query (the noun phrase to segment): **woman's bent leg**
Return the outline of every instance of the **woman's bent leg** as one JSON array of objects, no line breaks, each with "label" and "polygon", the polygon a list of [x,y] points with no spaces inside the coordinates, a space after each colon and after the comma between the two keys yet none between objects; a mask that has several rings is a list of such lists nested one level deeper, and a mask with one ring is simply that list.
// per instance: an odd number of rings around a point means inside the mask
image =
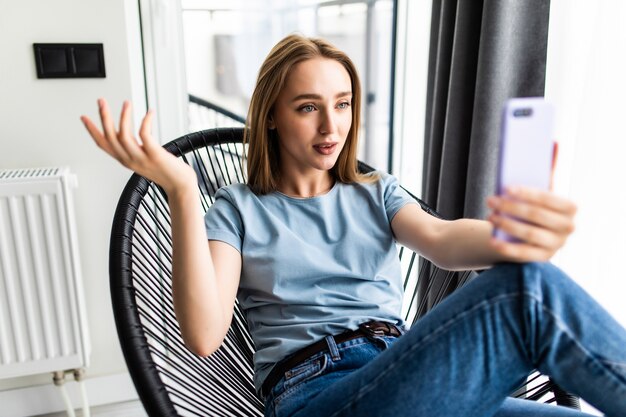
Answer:
[{"label": "woman's bent leg", "polygon": [[611,417],[626,416],[626,331],[580,288],[555,267],[549,264],[503,264],[492,268],[452,295],[416,323],[411,330],[364,367],[340,379],[309,400],[296,415],[345,416],[492,416],[501,408],[507,396],[522,383],[530,371],[536,368],[551,376],[565,389],[581,396]]}]

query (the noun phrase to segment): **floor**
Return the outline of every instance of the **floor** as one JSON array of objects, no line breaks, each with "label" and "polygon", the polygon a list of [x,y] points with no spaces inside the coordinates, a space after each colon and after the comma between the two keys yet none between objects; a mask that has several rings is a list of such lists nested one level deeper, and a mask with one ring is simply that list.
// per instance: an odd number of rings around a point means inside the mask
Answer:
[{"label": "floor", "polygon": [[[96,417],[147,417],[147,415],[139,401],[129,401],[131,402],[126,402],[93,407],[91,409],[91,416]],[[32,417],[66,417],[69,415],[65,412],[58,413],[46,414]],[[78,409],[76,412],[76,417],[83,417],[82,410]]]}]

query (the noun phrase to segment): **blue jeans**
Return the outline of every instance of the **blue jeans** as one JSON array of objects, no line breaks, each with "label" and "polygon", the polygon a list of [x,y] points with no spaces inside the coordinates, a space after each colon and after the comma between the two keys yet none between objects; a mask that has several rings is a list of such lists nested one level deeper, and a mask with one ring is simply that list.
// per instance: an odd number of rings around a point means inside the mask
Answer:
[{"label": "blue jeans", "polygon": [[565,408],[508,398],[534,368],[550,376],[564,389],[580,396],[610,417],[626,417],[626,331],[586,293],[552,264],[501,264],[481,274],[471,282],[451,295],[416,323],[402,337],[359,338],[337,345],[328,337],[329,351],[315,355],[286,373],[265,400],[267,417],[303,416],[448,417],[583,416],[587,414]]}]

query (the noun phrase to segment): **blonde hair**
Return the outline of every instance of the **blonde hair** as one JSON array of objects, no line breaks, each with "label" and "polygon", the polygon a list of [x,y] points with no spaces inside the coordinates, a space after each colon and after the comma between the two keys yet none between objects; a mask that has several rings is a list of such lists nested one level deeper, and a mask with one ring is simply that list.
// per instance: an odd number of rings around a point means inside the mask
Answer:
[{"label": "blonde hair", "polygon": [[280,157],[276,130],[270,130],[269,125],[270,116],[278,96],[285,84],[290,71],[296,64],[309,59],[320,57],[332,59],[342,64],[350,76],[352,91],[352,123],[344,146],[335,165],[330,171],[335,180],[343,183],[370,182],[377,178],[370,175],[363,175],[358,172],[357,159],[358,132],[360,124],[361,102],[361,90],[359,78],[354,64],[346,54],[322,39],[309,38],[294,34],[286,37],[276,44],[270,52],[261,66],[254,91],[251,98],[244,135],[244,144],[248,142],[247,166],[249,187],[255,194],[266,194],[277,190],[280,174]]}]

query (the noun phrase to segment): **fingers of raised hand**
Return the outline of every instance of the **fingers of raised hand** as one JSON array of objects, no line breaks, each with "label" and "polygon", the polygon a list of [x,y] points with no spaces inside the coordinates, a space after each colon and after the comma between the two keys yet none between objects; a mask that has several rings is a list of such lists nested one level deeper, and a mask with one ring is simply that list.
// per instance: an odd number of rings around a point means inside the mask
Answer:
[{"label": "fingers of raised hand", "polygon": [[124,101],[122,106],[122,110],[120,115],[119,130],[119,135],[122,136],[132,137],[131,125],[130,116],[132,109],[132,104],[128,101]]},{"label": "fingers of raised hand", "polygon": [[99,147],[109,154],[114,156],[114,152],[113,150],[104,136],[103,132],[99,130],[95,123],[88,117],[83,115],[81,116],[81,120],[88,131],[90,135],[98,147]]},{"label": "fingers of raised hand", "polygon": [[110,113],[110,109],[107,101],[103,99],[98,100],[99,113],[103,129],[104,135],[107,140],[111,141],[112,138],[116,138],[117,134],[113,120]]},{"label": "fingers of raised hand", "polygon": [[140,145],[132,134],[130,117],[131,111],[131,104],[127,101],[123,102],[119,125],[119,131],[115,130],[115,125],[113,121],[108,103],[103,99],[99,99],[98,104],[100,117],[103,130],[101,132],[96,125],[86,116],[80,116],[83,123],[98,146],[125,166],[134,170],[137,168],[137,164],[142,161],[144,157],[144,153]]},{"label": "fingers of raised hand", "polygon": [[119,132],[116,138],[112,138],[112,142],[118,142],[125,158],[124,162],[128,165],[126,166],[133,168],[133,163],[140,163],[144,158],[144,152],[134,136],[132,135],[130,118],[131,108],[130,102],[126,101],[123,104],[120,120],[120,127]]},{"label": "fingers of raised hand", "polygon": [[117,132],[108,106],[105,100],[99,100],[102,123],[105,130],[105,137],[115,153],[114,157],[125,166],[133,169],[132,164],[134,160],[141,156],[141,152],[135,139],[130,132],[129,109],[128,103],[124,102],[120,118],[120,128]]},{"label": "fingers of raised hand", "polygon": [[139,133],[139,137],[141,138],[144,147],[147,153],[154,152],[155,148],[161,149],[161,146],[155,146],[156,144],[152,137],[152,132],[151,134],[152,126],[152,120],[154,112],[150,109],[146,114],[143,119],[140,128]]},{"label": "fingers of raised hand", "polygon": [[182,184],[186,186],[196,180],[195,173],[190,167],[160,146],[151,136],[151,127],[153,112],[149,111],[143,119],[139,132],[141,143],[133,136],[130,118],[131,110],[131,102],[124,102],[119,121],[119,131],[116,131],[107,102],[101,98],[98,102],[103,132],[86,116],[80,116],[83,123],[98,146],[117,160],[124,166],[153,181],[167,189],[171,189]]}]

